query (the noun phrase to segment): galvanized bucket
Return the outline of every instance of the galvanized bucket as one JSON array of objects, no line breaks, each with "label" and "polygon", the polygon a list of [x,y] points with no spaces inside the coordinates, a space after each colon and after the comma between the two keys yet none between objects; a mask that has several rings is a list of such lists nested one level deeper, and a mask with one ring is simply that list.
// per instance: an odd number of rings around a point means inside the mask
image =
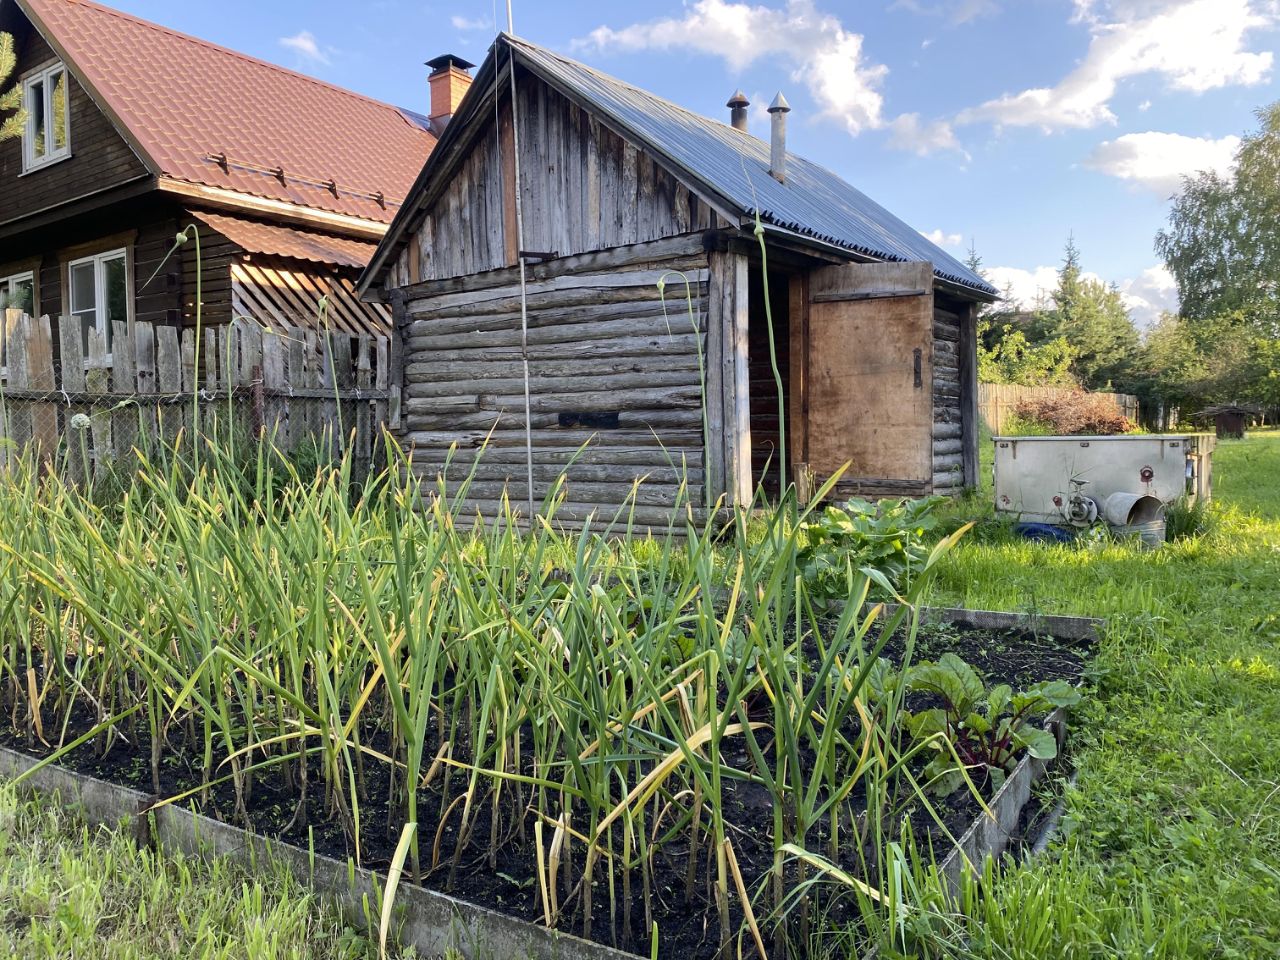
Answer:
[{"label": "galvanized bucket", "polygon": [[1139,538],[1143,545],[1149,547],[1157,547],[1166,542],[1166,521],[1163,515],[1158,518],[1144,523],[1130,524],[1110,524],[1110,529],[1115,536],[1124,539],[1135,537]]}]

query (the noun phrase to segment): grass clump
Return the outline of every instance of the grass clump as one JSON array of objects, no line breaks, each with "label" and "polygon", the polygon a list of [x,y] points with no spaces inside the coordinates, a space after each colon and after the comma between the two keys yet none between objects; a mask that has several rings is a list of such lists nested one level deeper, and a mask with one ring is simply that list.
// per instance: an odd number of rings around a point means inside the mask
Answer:
[{"label": "grass clump", "polygon": [[[55,804],[20,799],[12,785],[0,784],[0,954],[32,960],[62,960],[73,957],[107,960],[165,960],[177,956],[216,960],[373,960],[379,955],[376,946],[321,910],[316,898],[285,871],[261,863],[253,876],[222,861],[175,860],[135,844],[125,833],[91,828]],[[400,955],[406,960],[416,955],[411,951]]]}]

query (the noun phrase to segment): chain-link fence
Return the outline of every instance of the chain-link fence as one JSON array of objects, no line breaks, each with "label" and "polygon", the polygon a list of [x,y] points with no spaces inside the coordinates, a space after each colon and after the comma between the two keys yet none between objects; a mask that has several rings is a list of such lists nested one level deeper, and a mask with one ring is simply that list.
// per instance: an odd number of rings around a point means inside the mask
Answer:
[{"label": "chain-link fence", "polygon": [[0,374],[0,469],[30,455],[75,481],[131,472],[140,456],[157,461],[197,439],[213,438],[227,448],[255,445],[265,436],[283,453],[303,458],[328,457],[347,449],[362,473],[377,453],[388,404],[388,342],[381,338],[285,328],[270,330],[244,322],[197,331],[143,323],[114,325],[109,336],[96,329],[86,330],[77,318],[35,318],[10,310],[4,318]]}]

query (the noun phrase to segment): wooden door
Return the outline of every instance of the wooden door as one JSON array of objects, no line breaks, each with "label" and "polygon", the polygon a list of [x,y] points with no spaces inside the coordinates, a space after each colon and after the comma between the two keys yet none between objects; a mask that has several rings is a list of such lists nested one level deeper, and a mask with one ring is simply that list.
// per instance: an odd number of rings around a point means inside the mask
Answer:
[{"label": "wooden door", "polygon": [[808,281],[804,392],[804,459],[818,485],[848,463],[837,492],[875,496],[927,494],[932,482],[932,433],[933,271],[930,263],[848,264],[814,270]]}]

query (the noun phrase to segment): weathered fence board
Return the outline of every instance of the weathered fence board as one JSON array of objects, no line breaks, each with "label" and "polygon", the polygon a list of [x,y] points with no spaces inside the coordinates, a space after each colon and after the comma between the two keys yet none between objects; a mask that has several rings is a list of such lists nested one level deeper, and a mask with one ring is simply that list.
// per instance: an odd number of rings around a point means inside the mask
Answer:
[{"label": "weathered fence board", "polygon": [[[350,448],[358,470],[366,467],[379,446],[389,400],[389,345],[386,338],[286,328],[269,331],[247,321],[204,329],[198,340],[195,329],[145,323],[113,323],[109,339],[96,328],[85,329],[78,317],[33,318],[12,310],[0,317],[6,360],[0,371],[0,469],[26,450],[64,470],[67,477],[77,481],[132,462],[136,451],[150,454],[193,429],[235,431],[239,437],[268,435],[280,450],[294,452],[311,437],[324,438],[329,449]],[[191,416],[199,409],[199,424]]]},{"label": "weathered fence board", "polygon": [[[1021,402],[1028,399],[1065,397],[1080,392],[1071,388],[1025,386],[1013,384],[997,384],[981,383],[979,387],[978,401],[980,417],[994,435],[1003,432]],[[1110,398],[1115,404],[1117,411],[1132,421],[1137,421],[1139,412],[1137,396],[1115,393],[1099,392],[1093,395]]]}]

